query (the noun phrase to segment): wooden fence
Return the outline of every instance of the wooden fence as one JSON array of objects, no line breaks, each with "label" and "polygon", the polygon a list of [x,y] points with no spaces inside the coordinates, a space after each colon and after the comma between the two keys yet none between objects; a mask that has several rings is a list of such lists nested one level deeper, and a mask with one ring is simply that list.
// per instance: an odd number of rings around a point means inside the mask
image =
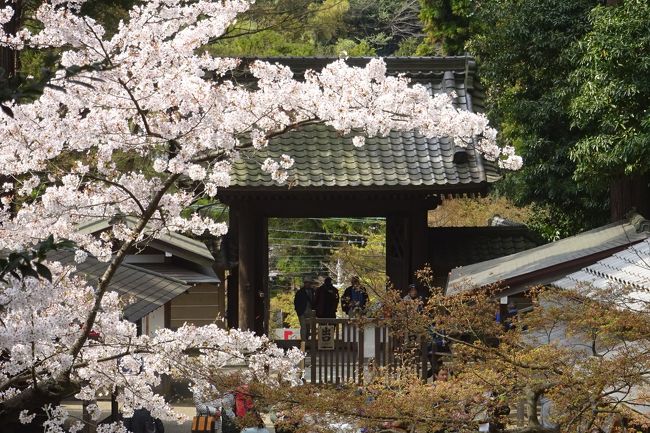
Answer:
[{"label": "wooden fence", "polygon": [[399,338],[392,334],[388,327],[373,323],[362,326],[348,319],[323,319],[318,318],[309,320],[310,334],[307,347],[310,359],[310,383],[335,383],[352,382],[361,383],[365,373],[377,368],[395,369],[407,365],[414,369],[419,376],[426,380],[429,360],[428,355],[428,343],[425,337],[415,335]]}]

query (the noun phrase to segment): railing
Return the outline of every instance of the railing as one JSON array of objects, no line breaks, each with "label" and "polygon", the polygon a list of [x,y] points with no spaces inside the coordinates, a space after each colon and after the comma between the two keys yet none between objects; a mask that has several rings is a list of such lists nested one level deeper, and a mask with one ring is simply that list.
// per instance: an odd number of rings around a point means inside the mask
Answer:
[{"label": "railing", "polygon": [[403,338],[399,338],[392,334],[389,328],[378,323],[371,322],[361,325],[356,321],[348,319],[329,319],[313,318],[307,321],[311,331],[306,347],[311,363],[309,370],[311,383],[345,383],[349,382],[362,383],[365,375],[379,368],[395,369],[407,365],[414,369],[423,380],[427,379],[428,353],[428,340],[423,336],[413,335]]}]

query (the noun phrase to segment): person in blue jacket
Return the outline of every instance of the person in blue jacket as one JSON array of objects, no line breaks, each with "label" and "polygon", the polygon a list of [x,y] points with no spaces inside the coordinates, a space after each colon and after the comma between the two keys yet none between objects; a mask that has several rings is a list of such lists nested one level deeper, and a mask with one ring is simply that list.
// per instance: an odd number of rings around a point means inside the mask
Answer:
[{"label": "person in blue jacket", "polygon": [[351,277],[351,285],[345,290],[341,299],[341,308],[350,317],[361,314],[364,312],[368,303],[368,295],[366,289],[361,284],[360,278],[357,276]]}]

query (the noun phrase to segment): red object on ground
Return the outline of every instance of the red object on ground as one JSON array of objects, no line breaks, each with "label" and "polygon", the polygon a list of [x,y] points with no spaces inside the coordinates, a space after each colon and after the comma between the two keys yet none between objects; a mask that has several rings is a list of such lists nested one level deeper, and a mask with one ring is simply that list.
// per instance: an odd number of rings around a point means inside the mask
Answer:
[{"label": "red object on ground", "polygon": [[248,387],[244,386],[239,388],[235,394],[235,413],[237,417],[244,417],[250,411],[254,408],[254,404],[253,400],[251,396],[247,394],[248,390]]}]

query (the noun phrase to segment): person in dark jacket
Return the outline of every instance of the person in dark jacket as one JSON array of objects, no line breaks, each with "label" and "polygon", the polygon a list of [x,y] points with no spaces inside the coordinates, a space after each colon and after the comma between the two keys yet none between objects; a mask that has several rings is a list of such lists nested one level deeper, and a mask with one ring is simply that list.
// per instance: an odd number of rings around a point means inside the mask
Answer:
[{"label": "person in dark jacket", "polygon": [[323,284],[317,288],[315,296],[315,303],[316,317],[321,318],[336,318],[336,313],[339,302],[339,295],[338,290],[335,286],[334,288],[331,277],[326,277]]},{"label": "person in dark jacket", "polygon": [[301,340],[306,341],[309,336],[309,327],[306,320],[312,316],[312,311],[315,305],[314,283],[308,279],[303,280],[303,285],[296,293],[294,299],[294,308],[299,319]]},{"label": "person in dark jacket", "polygon": [[341,299],[341,306],[343,311],[349,316],[357,315],[364,312],[368,302],[368,295],[365,288],[361,284],[360,280],[358,276],[354,276],[351,280],[351,286],[347,287]]},{"label": "person in dark jacket", "polygon": [[141,408],[134,411],[132,418],[126,418],[123,423],[128,430],[133,433],[164,433],[164,426],[161,420],[152,417],[150,412],[147,409]]}]

